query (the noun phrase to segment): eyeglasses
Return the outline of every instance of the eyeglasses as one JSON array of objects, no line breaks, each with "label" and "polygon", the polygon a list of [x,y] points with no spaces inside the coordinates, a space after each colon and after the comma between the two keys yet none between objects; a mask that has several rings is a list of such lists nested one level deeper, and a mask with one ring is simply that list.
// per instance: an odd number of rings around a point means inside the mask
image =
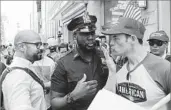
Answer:
[{"label": "eyeglasses", "polygon": [[22,43],[31,44],[35,45],[37,49],[40,49],[41,45],[42,47],[42,42],[31,43],[29,42],[24,42]]},{"label": "eyeglasses", "polygon": [[155,43],[157,46],[161,46],[166,42],[160,41],[149,41],[149,45],[152,46],[154,46]]}]

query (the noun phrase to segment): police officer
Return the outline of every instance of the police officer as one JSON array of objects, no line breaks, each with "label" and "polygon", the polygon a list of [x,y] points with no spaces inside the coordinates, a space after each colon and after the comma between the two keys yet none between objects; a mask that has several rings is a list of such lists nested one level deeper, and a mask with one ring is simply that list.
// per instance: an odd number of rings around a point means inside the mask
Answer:
[{"label": "police officer", "polygon": [[167,54],[166,51],[166,50],[168,46],[169,38],[165,32],[166,31],[161,30],[159,31],[153,32],[150,36],[149,40],[148,38],[150,48],[150,52],[155,55],[162,57],[162,58],[167,60],[171,62],[171,56],[169,55],[165,55]]},{"label": "police officer", "polygon": [[51,100],[52,108],[56,109],[69,110],[87,110],[88,107],[92,101],[97,92],[104,87],[105,84],[108,76],[108,73],[105,72],[102,66],[102,64],[99,55],[97,55],[95,47],[95,32],[96,28],[95,24],[97,20],[97,18],[96,17],[91,15],[85,14],[86,15],[73,19],[67,26],[69,31],[73,31],[76,36],[76,39],[77,43],[76,48],[63,57],[57,62],[57,66],[51,78],[51,82],[52,98]]}]

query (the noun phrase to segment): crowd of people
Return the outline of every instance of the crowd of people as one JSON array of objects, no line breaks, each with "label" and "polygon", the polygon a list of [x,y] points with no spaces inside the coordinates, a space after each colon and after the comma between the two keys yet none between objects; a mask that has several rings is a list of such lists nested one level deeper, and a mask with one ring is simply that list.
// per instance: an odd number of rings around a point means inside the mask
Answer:
[{"label": "crowd of people", "polygon": [[[25,30],[18,32],[14,39],[14,45],[9,47],[8,56],[2,56],[5,58],[11,60],[9,61],[0,63],[1,70],[0,71],[1,77],[0,77],[1,103],[0,107],[6,110],[83,110],[87,110],[99,90],[103,88],[123,97],[135,103],[148,110],[168,94],[171,92],[171,75],[170,68],[171,56],[167,54],[167,50],[169,39],[168,35],[162,30],[154,32],[150,35],[148,41],[150,48],[150,52],[146,51],[143,46],[144,33],[146,29],[142,23],[133,19],[121,17],[119,20],[117,25],[108,30],[102,31],[103,35],[97,36],[96,33],[96,26],[97,18],[93,15],[89,15],[87,14],[74,19],[69,23],[67,27],[69,31],[73,31],[73,35],[76,40],[76,46],[73,46],[69,43],[61,43],[60,46],[55,38],[48,38],[47,41],[42,42],[39,34],[31,30]],[[167,104],[160,109],[163,110],[171,110],[170,104]],[[1,54],[8,48],[1,48]],[[110,41],[107,43],[106,35],[109,36]]]}]

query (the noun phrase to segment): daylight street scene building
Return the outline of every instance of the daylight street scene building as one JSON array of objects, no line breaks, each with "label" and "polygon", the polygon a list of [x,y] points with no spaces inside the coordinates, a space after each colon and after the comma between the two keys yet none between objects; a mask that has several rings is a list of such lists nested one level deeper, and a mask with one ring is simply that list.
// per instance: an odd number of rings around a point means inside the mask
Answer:
[{"label": "daylight street scene building", "polygon": [[171,74],[170,69],[171,55],[170,51],[171,21],[171,0],[63,0],[33,0],[31,1],[0,1],[1,8],[0,31],[0,100],[0,110],[116,110],[171,110]]}]

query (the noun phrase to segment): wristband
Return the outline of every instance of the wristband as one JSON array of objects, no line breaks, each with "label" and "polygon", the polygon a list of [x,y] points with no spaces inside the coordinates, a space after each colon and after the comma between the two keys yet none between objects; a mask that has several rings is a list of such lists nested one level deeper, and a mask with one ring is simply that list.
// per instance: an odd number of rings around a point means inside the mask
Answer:
[{"label": "wristband", "polygon": [[70,94],[69,92],[67,95],[67,103],[69,104],[73,104],[74,103],[74,99],[73,98]]}]

